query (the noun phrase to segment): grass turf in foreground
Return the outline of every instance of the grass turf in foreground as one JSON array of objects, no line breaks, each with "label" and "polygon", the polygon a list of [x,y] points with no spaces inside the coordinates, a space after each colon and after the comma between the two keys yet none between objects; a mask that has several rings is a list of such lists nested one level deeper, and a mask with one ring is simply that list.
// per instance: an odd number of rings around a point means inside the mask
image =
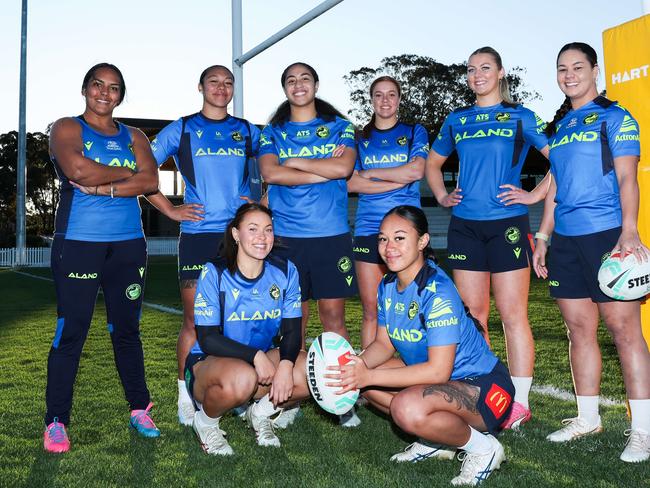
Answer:
[{"label": "grass turf in foreground", "polygon": [[[191,428],[183,428],[176,422],[175,343],[180,317],[145,309],[141,323],[149,387],[156,405],[152,414],[163,434],[159,440],[143,439],[128,429],[128,411],[113,363],[111,345],[105,326],[105,311],[100,297],[80,366],[70,429],[72,450],[64,455],[52,455],[42,452],[42,422],[47,354],[54,330],[56,308],[52,283],[0,270],[0,287],[4,292],[0,310],[0,367],[5,373],[0,381],[0,453],[0,486],[198,486],[446,486],[460,468],[460,462],[429,461],[413,465],[394,465],[387,458],[411,441],[380,416],[365,408],[360,410],[363,426],[351,431],[340,428],[311,402],[303,407],[304,414],[290,430],[278,432],[283,445],[281,449],[256,447],[253,433],[238,419],[227,415],[222,424],[237,455],[227,460],[203,454]],[[605,433],[558,447],[543,440],[547,433],[559,427],[560,419],[576,415],[574,404],[533,394],[533,420],[519,433],[508,432],[501,436],[509,461],[487,482],[491,486],[593,486],[650,487],[648,463],[632,466],[618,461],[627,422],[624,407],[602,409]],[[535,282],[531,296],[531,316],[537,341],[538,356],[536,381],[570,389],[565,335],[555,305],[548,299],[544,286]],[[152,260],[147,284],[146,301],[179,307],[173,258]],[[615,353],[605,333],[600,335],[604,348],[604,394],[622,400],[624,395]],[[358,342],[359,303],[351,300],[347,310],[353,342]],[[503,358],[503,341],[495,315],[490,322],[495,349]],[[318,327],[311,325],[309,335],[317,335]]]}]

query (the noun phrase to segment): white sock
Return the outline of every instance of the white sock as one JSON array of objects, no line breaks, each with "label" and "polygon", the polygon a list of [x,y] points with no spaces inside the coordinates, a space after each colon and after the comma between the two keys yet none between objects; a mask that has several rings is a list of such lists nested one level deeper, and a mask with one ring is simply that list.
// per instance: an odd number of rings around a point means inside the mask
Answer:
[{"label": "white sock", "polygon": [[599,395],[591,396],[584,396],[578,395],[576,396],[578,411],[578,416],[586,421],[591,425],[596,425],[600,422],[599,409]]},{"label": "white sock", "polygon": [[211,426],[218,425],[220,417],[213,418],[208,416],[202,408],[195,413],[195,420],[201,424],[205,426]]},{"label": "white sock", "polygon": [[529,393],[531,388],[533,377],[517,377],[511,376],[511,379],[515,388],[515,394],[514,401],[522,404],[525,408],[529,408]]},{"label": "white sock", "polygon": [[462,446],[459,446],[459,449],[463,450],[470,454],[487,454],[492,448],[492,444],[487,436],[476,430],[470,426],[470,437],[466,444]]},{"label": "white sock", "polygon": [[650,434],[650,399],[630,399],[629,401],[631,416],[631,426],[632,430],[642,430]]},{"label": "white sock", "polygon": [[191,403],[192,401],[190,396],[187,390],[187,388],[186,384],[184,380],[179,379],[177,380],[178,384],[178,399],[179,403],[189,402]]},{"label": "white sock", "polygon": [[257,416],[270,417],[279,411],[280,409],[273,406],[272,402],[269,399],[268,393],[253,405],[253,414]]}]

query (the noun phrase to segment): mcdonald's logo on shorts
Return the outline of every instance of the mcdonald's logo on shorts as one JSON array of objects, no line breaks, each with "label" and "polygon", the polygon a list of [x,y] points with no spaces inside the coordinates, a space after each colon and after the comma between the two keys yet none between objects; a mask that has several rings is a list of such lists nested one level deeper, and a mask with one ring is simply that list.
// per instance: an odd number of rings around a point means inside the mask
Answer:
[{"label": "mcdonald's logo on shorts", "polygon": [[510,394],[497,385],[493,383],[485,398],[485,402],[496,418],[499,419],[507,410],[511,402],[511,398]]}]

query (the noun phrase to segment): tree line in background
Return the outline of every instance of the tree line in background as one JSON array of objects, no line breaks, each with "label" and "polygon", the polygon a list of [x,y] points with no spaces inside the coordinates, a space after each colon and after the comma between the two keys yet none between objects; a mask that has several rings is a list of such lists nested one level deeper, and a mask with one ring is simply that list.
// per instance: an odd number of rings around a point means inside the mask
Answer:
[{"label": "tree line in background", "polygon": [[[428,130],[431,138],[437,134],[446,116],[456,108],[473,104],[475,99],[473,94],[466,84],[466,63],[448,64],[440,63],[429,57],[404,54],[383,58],[377,68],[364,67],[352,71],[343,78],[350,89],[350,116],[356,123],[363,125],[371,118],[372,108],[368,91],[371,82],[378,76],[391,75],[400,82],[402,90],[402,101],[399,112],[399,119],[408,123],[420,123]],[[38,236],[52,236],[54,228],[55,209],[58,202],[58,182],[53,166],[50,162],[48,149],[49,139],[47,129],[46,133],[36,132],[27,134],[27,186],[26,191],[27,221],[27,246],[42,246],[42,239]],[[0,134],[0,247],[15,247],[16,198],[17,131]],[[525,70],[519,66],[509,70],[508,79],[514,101],[525,102],[541,98],[538,93],[527,88],[522,77]],[[457,168],[457,159],[452,156],[446,164],[452,169]],[[542,157],[531,152],[532,159]]]}]

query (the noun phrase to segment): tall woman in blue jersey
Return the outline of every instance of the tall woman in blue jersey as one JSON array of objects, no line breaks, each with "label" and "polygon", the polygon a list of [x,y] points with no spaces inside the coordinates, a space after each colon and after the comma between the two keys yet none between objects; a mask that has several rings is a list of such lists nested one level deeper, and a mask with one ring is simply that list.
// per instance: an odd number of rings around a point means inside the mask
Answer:
[{"label": "tall woman in blue jersey", "polygon": [[424,164],[429,149],[427,132],[420,124],[406,124],[398,121],[398,112],[402,90],[397,80],[389,76],[382,76],[372,82],[369,91],[374,112],[369,122],[364,128],[357,146],[357,163],[352,176],[348,182],[348,190],[359,194],[355,225],[353,250],[363,312],[361,332],[361,344],[363,349],[374,340],[377,324],[377,304],[376,289],[387,268],[377,253],[377,235],[381,220],[387,211],[400,204],[420,207],[419,181],[424,173]]},{"label": "tall woman in blue jersey", "polygon": [[[637,170],[640,151],[638,125],[631,114],[614,102],[598,95],[597,82],[599,71],[596,52],[587,44],[577,42],[565,45],[560,51],[557,61],[557,83],[567,97],[548,128],[553,182],[546,198],[544,213],[533,261],[537,275],[549,279],[550,293],[556,300],[568,329],[570,344],[570,359],[578,407],[578,416],[564,421],[565,426],[547,437],[552,442],[563,442],[600,432],[602,428],[598,407],[601,370],[601,358],[597,337],[597,330],[600,316],[611,334],[618,353],[630,407],[632,423],[627,444],[620,458],[627,462],[640,462],[650,458],[650,355],[642,334],[639,301],[622,302],[611,299],[602,293],[598,286],[597,275],[601,262],[610,252],[633,253],[638,260],[650,259],[650,251],[640,240],[637,228],[639,197]],[[552,249],[548,270],[546,266],[547,240],[553,230]]]},{"label": "tall woman in blue jersey", "polygon": [[[429,245],[428,223],[422,209],[411,206],[400,206],[391,210],[382,221],[379,233],[379,253],[391,272],[384,277],[378,289],[378,327],[375,340],[346,366],[329,368],[339,371],[341,383],[331,383],[330,387],[342,384],[341,392],[365,387],[364,395],[377,409],[389,415],[402,430],[420,438],[402,452],[393,456],[391,460],[416,462],[430,457],[453,459],[456,447],[467,451],[460,475],[452,480],[452,484],[479,484],[505,460],[504,449],[494,436],[509,413],[514,388],[507,369],[491,351],[472,317],[468,314],[452,281],[432,260],[433,252]],[[339,379],[339,375],[333,373],[330,378]],[[450,451],[442,446],[452,446]]]},{"label": "tall woman in blue jersey", "polygon": [[[527,205],[542,200],[548,188],[549,175],[530,194],[519,188],[522,167],[531,144],[547,156],[548,150],[543,121],[529,110],[511,101],[506,75],[499,54],[489,46],[475,51],[469,58],[467,72],[468,85],[476,95],[476,105],[455,110],[446,119],[432,146],[426,165],[427,180],[439,205],[453,208],[448,234],[448,253],[456,286],[472,314],[484,325],[488,322],[491,286],[504,329],[509,368],[517,391],[514,406],[506,427],[516,428],[531,417],[528,401],[534,366],[534,342],[528,319],[528,296],[530,280],[531,238]],[[440,168],[455,148],[460,159],[457,189],[447,193]]]},{"label": "tall woman in blue jersey", "polygon": [[216,65],[207,68],[200,75],[198,89],[203,99],[201,111],[174,121],[162,130],[152,142],[152,149],[158,165],[162,165],[172,155],[185,183],[184,205],[175,206],[160,192],[148,197],[149,201],[168,217],[181,222],[179,241],[178,271],[183,309],[183,321],[177,343],[178,379],[178,416],[180,424],[191,425],[195,409],[186,391],[183,379],[184,362],[190,349],[196,340],[193,305],[198,277],[204,263],[217,257],[219,248],[226,227],[240,205],[251,196],[248,161],[258,149],[259,129],[245,120],[230,116],[226,110],[233,96],[234,76],[226,66]]},{"label": "tall woman in blue jersey", "polygon": [[146,250],[137,195],[156,191],[158,182],[155,164],[146,136],[140,130],[122,125],[113,119],[113,111],[124,99],[126,89],[122,74],[113,64],[101,63],[91,68],[83,79],[82,88],[86,106],[83,115],[59,119],[53,126],[50,138],[50,154],[61,183],[51,262],[57,297],[57,326],[48,361],[44,447],[49,452],[66,452],[70,446],[66,429],[70,419],[74,383],[81,353],[89,328],[99,287],[103,290],[107,313],[108,328],[112,341],[116,365],[131,411],[131,424],[140,434],[151,437],[159,436],[159,432],[148,415],[151,404],[145,380],[143,355],[139,332],[139,322],[146,264]]},{"label": "tall woman in blue jersey", "polygon": [[[223,254],[225,258],[206,263],[199,278],[195,303],[195,315],[198,340],[187,358],[185,375],[189,391],[200,408],[194,416],[193,427],[205,451],[214,455],[232,455],[233,451],[219,427],[219,419],[224,413],[254,398],[259,399],[248,407],[246,418],[256,433],[258,445],[280,447],[280,442],[273,430],[271,418],[280,408],[309,396],[305,370],[305,353],[301,351],[301,307],[298,274],[294,264],[285,259],[269,255],[274,245],[274,234],[270,211],[262,205],[249,203],[242,206],[226,229]],[[279,333],[281,337],[279,348],[273,348],[273,340]]]}]

